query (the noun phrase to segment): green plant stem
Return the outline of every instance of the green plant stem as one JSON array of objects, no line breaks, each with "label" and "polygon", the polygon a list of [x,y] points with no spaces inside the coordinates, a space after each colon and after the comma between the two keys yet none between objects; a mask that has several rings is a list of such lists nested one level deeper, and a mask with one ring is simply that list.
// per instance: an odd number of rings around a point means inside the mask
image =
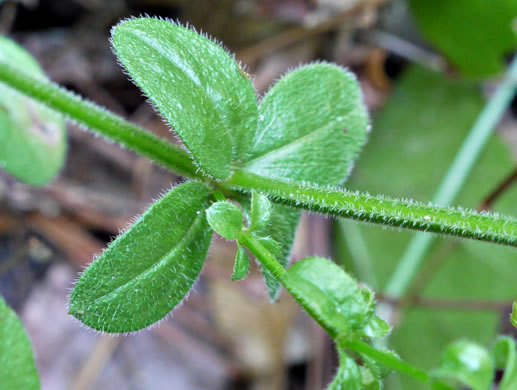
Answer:
[{"label": "green plant stem", "polygon": [[[233,191],[238,190],[249,193],[254,189],[268,194],[278,202],[338,217],[342,217],[396,227],[438,233],[499,243],[511,246],[517,246],[517,220],[493,215],[476,213],[459,209],[441,208],[409,201],[357,193],[341,189],[324,188],[312,185],[305,185],[263,177],[237,168],[232,177],[225,182],[212,183],[229,196],[234,195]],[[130,123],[122,118],[86,101],[50,82],[24,74],[6,64],[0,63],[0,81],[43,104],[65,115],[68,119],[110,138],[172,170],[187,177],[208,180],[200,174],[186,151],[165,141]]]},{"label": "green plant stem", "polygon": [[[263,246],[249,231],[244,230],[240,234],[237,240],[239,244],[248,248],[265,269],[269,271],[283,286],[294,298],[298,295],[296,291],[292,289],[292,283],[290,282],[289,275],[285,268],[278,262],[268,249]],[[297,301],[314,320],[334,339],[338,336],[334,329],[328,327],[327,324],[320,320],[320,316],[314,312],[313,308],[303,300],[296,299]]]},{"label": "green plant stem", "polygon": [[237,241],[242,245],[248,248],[262,265],[266,269],[287,288],[288,283],[287,278],[288,280],[287,272],[285,269],[265,247],[248,231],[242,231],[239,236]]},{"label": "green plant stem", "polygon": [[191,177],[201,177],[199,171],[186,151],[161,138],[155,136],[144,129],[127,121],[121,117],[91,102],[87,101],[57,85],[44,79],[34,77],[4,63],[0,63],[0,81],[12,88],[62,114],[68,119],[74,122],[121,144],[180,174]]},{"label": "green plant stem", "polygon": [[[467,137],[464,141],[436,193],[432,202],[440,206],[446,206],[452,203],[460,191],[491,135],[494,129],[511,102],[517,86],[517,55],[509,67],[504,79],[480,114]],[[384,293],[395,298],[403,296],[418,270],[427,252],[433,241],[434,237],[430,235],[417,234],[410,242],[387,284]]]},{"label": "green plant stem", "polygon": [[[348,340],[343,342],[339,342],[340,346],[348,348],[360,353],[371,357],[380,363],[399,372],[425,383],[431,383],[432,379],[428,373],[384,351],[376,349],[368,344],[358,340]],[[290,288],[289,275],[286,270],[262,244],[248,231],[242,231],[239,235],[238,240],[239,244],[248,248],[262,265],[266,269],[277,278],[288,291],[291,292]],[[309,315],[321,325],[334,338],[339,337],[331,330],[326,329],[325,325],[319,322],[317,316],[312,313],[309,307],[302,305]],[[446,389],[451,389],[448,387],[444,387],[439,385],[435,388]]]},{"label": "green plant stem", "polygon": [[379,363],[421,382],[428,384],[432,384],[434,389],[453,389],[453,388],[441,382],[434,382],[432,377],[427,372],[404,361],[390,353],[377,349],[364,342],[357,340],[350,340],[339,343],[341,347],[348,348],[356,352],[370,357]]},{"label": "green plant stem", "polygon": [[231,179],[223,183],[219,183],[219,188],[249,192],[254,189],[265,193],[278,202],[324,214],[397,227],[456,236],[503,244],[510,246],[517,246],[517,220],[513,218],[505,218],[500,216],[459,209],[446,208],[423,204],[407,200],[392,199],[381,196],[373,196],[345,190],[321,187],[315,185],[301,184],[263,177],[241,170],[237,169]]}]

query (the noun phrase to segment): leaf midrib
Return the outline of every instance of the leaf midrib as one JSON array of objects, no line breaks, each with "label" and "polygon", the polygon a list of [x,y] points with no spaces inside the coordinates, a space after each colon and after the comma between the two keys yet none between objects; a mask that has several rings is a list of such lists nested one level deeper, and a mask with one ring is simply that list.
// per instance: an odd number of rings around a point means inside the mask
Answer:
[{"label": "leaf midrib", "polygon": [[[321,127],[316,130],[295,139],[277,148],[270,150],[264,152],[260,154],[253,157],[253,159],[246,161],[244,167],[248,167],[255,164],[261,160],[265,159],[269,156],[273,156],[276,154],[281,154],[281,151],[288,148],[296,146],[298,144],[308,141],[320,133],[325,131],[337,124],[345,121],[344,120],[335,120]],[[343,125],[343,131],[347,130]]]},{"label": "leaf midrib", "polygon": [[135,284],[141,279],[142,279],[159,266],[168,261],[168,259],[173,258],[175,253],[188,242],[190,237],[201,223],[204,217],[205,219],[204,213],[201,213],[195,217],[192,223],[178,242],[155,262],[138,274],[113,290],[106,293],[98,297],[92,299],[93,302],[98,303],[108,300],[110,296]]}]

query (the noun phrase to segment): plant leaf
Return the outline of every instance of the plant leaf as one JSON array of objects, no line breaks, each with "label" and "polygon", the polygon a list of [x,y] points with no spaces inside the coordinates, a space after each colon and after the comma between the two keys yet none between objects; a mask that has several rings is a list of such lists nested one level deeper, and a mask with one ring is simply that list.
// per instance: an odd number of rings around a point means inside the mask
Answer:
[{"label": "plant leaf", "polygon": [[512,52],[517,46],[517,36],[515,29],[514,21],[517,16],[517,2],[505,0],[493,0],[488,3],[484,0],[442,0],[438,1],[418,0],[410,0],[409,3],[413,14],[423,34],[455,64],[459,69],[467,75],[477,77],[485,77],[501,72],[504,68],[504,56]]},{"label": "plant leaf", "polygon": [[315,64],[302,67],[288,74],[272,87],[260,104],[259,113],[258,129],[253,138],[252,147],[244,167],[248,170],[261,175],[293,180],[336,185],[342,183],[347,176],[354,160],[365,142],[368,124],[368,115],[362,100],[360,89],[354,75],[337,66],[329,64]]},{"label": "plant leaf", "polygon": [[17,389],[36,390],[40,389],[40,383],[38,373],[35,365],[32,348],[31,344],[21,323],[14,312],[8,306],[0,296],[0,388],[5,389]]},{"label": "plant leaf", "polygon": [[510,320],[512,325],[515,327],[517,327],[517,300],[513,303],[512,307],[512,311]]},{"label": "plant leaf", "polygon": [[[261,242],[270,250],[279,250],[274,253],[277,260],[283,267],[287,267],[289,261],[291,249],[295,238],[296,229],[301,215],[301,211],[297,209],[275,203],[271,203],[271,211],[268,225],[261,228],[257,228],[253,233],[258,239],[271,238],[276,244],[277,248],[269,247],[267,242]],[[266,286],[273,302],[277,297],[280,291],[280,282],[266,270],[261,268],[264,274]],[[240,199],[240,203],[246,213],[247,219],[251,221],[251,203],[246,199]]]},{"label": "plant leaf", "polygon": [[493,347],[491,352],[496,368],[505,371],[501,381],[498,385],[499,390],[517,390],[517,357],[516,344],[513,338],[506,336],[500,336]]},{"label": "plant leaf", "polygon": [[206,220],[204,211],[208,205],[209,190],[205,185],[195,182],[188,182],[174,188],[162,198],[153,204],[137,221],[132,227],[113,241],[106,251],[87,268],[77,283],[71,295],[69,312],[86,325],[94,329],[111,333],[130,332],[145,328],[165,317],[186,295],[192,287],[202,268],[211,239],[211,230]]},{"label": "plant leaf", "polygon": [[361,384],[362,385],[361,389],[366,390],[379,390],[383,389],[383,385],[382,381],[377,378],[369,367],[364,366],[360,366]]},{"label": "plant leaf", "polygon": [[237,242],[237,252],[232,277],[232,281],[240,280],[246,277],[249,271],[250,263],[249,257],[245,249]]},{"label": "plant leaf", "polygon": [[226,201],[220,201],[213,204],[206,210],[207,220],[211,227],[220,235],[228,240],[236,240],[243,227],[243,215],[241,210],[235,205]]},{"label": "plant leaf", "polygon": [[320,257],[311,257],[302,260],[289,268],[287,272],[288,280],[286,288],[300,304],[329,334],[334,339],[344,339],[364,336],[364,329],[374,315],[374,299],[373,294],[368,288],[359,288],[356,281],[344,272],[340,267],[328,260]]},{"label": "plant leaf", "polygon": [[332,382],[328,385],[327,390],[363,390],[361,373],[359,367],[352,358],[351,358],[343,351],[339,349],[339,367],[335,377]]},{"label": "plant leaf", "polygon": [[[0,83],[0,167],[27,184],[36,185],[44,185],[50,182],[56,175],[63,165],[66,152],[66,131],[64,121],[58,114]],[[23,48],[7,38],[0,36],[0,61],[14,66],[36,77],[45,78],[44,73],[35,59]]]},{"label": "plant leaf", "polygon": [[201,168],[207,173],[218,179],[226,179],[231,175],[232,161],[242,161],[250,148],[251,135],[256,131],[258,106],[254,89],[250,81],[233,58],[217,44],[189,29],[168,21],[149,18],[138,18],[125,21],[112,29],[112,42],[118,57],[133,79],[174,128]]},{"label": "plant leaf", "polygon": [[[283,77],[266,95],[259,107],[258,131],[254,135],[250,153],[244,165],[246,169],[261,175],[290,179],[296,181],[307,181],[323,185],[337,185],[343,182],[351,170],[353,162],[366,140],[368,123],[368,115],[362,100],[360,89],[354,76],[350,73],[337,66],[329,64],[314,64],[299,68]],[[289,262],[289,256],[301,212],[281,205],[273,204],[269,229],[264,229],[262,235],[271,237],[282,245],[282,255],[277,259],[285,268]],[[265,273],[266,282],[271,298],[276,299],[281,284],[269,274]]]},{"label": "plant leaf", "polygon": [[476,344],[466,341],[457,341],[449,346],[445,351],[442,357],[439,367],[433,371],[433,376],[440,378],[449,378],[454,379],[465,385],[470,387],[474,390],[488,390],[491,388],[493,377],[494,364],[487,350]]},{"label": "plant leaf", "polygon": [[251,206],[250,219],[249,230],[252,231],[259,229],[263,229],[267,227],[271,213],[271,204],[267,196],[253,190],[251,198]]}]

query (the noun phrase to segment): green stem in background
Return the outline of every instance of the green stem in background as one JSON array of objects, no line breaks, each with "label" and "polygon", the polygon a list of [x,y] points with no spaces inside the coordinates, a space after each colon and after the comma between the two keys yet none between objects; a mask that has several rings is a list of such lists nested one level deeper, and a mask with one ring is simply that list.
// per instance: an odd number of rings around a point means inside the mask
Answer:
[{"label": "green stem in background", "polygon": [[[451,204],[459,193],[494,129],[511,102],[517,86],[517,55],[509,67],[505,77],[479,116],[466,139],[465,139],[435,195],[432,202],[437,205],[444,206]],[[403,296],[418,270],[426,253],[435,238],[431,235],[417,234],[410,242],[387,284],[384,291],[386,295],[396,298]]]},{"label": "green stem in background", "polygon": [[374,269],[368,249],[368,248],[358,224],[345,220],[341,219],[338,221],[339,227],[339,231],[350,253],[357,275],[358,279],[365,283],[374,289],[378,288],[377,280]]},{"label": "green stem in background", "polygon": [[455,389],[441,382],[434,382],[432,377],[427,372],[408,363],[395,356],[391,353],[381,350],[375,348],[366,343],[359,340],[343,341],[340,346],[343,347],[348,348],[358,353],[371,357],[377,362],[383,365],[414,379],[427,384],[432,384],[433,389],[450,390]]},{"label": "green stem in background", "polygon": [[201,177],[197,169],[186,151],[150,133],[144,129],[127,121],[121,117],[91,102],[85,100],[57,85],[44,79],[34,77],[4,63],[0,63],[0,81],[12,88],[62,114],[68,119],[74,122],[121,144],[180,174],[191,177]]},{"label": "green stem in background", "polygon": [[345,190],[322,187],[314,185],[300,184],[264,177],[245,171],[237,169],[231,179],[226,182],[218,184],[219,188],[238,190],[249,192],[254,189],[266,193],[278,202],[324,214],[391,226],[474,239],[503,244],[510,246],[517,246],[517,220],[513,218],[505,218],[500,216],[459,209],[437,207],[407,200],[390,199],[383,196],[373,196]]}]

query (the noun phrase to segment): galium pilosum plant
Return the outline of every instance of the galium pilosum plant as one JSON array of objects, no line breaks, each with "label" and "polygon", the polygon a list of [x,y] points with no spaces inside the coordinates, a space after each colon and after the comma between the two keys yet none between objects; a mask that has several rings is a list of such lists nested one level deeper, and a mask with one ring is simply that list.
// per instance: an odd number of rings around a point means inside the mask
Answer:
[{"label": "galium pilosum plant", "polygon": [[[374,293],[361,285],[328,258],[309,257],[289,267],[287,262],[302,209],[392,226],[441,233],[517,246],[517,221],[511,218],[459,209],[445,208],[347,191],[342,187],[367,136],[370,121],[354,74],[334,64],[318,63],[302,66],[286,74],[258,101],[252,82],[233,57],[216,43],[188,28],[169,21],[151,18],[135,18],[123,22],[112,29],[112,43],[115,53],[127,72],[180,137],[187,151],[177,147],[116,116],[61,89],[42,77],[20,72],[0,56],[0,80],[20,97],[33,99],[44,107],[124,145],[191,180],[172,188],[158,200],[128,229],[117,238],[82,274],[71,293],[69,312],[86,326],[106,333],[129,333],[149,327],[164,318],[186,297],[201,272],[214,232],[238,245],[232,280],[243,279],[248,273],[251,253],[260,263],[271,299],[275,299],[282,285],[296,300],[328,333],[336,343],[340,366],[329,389],[381,389],[384,377],[394,369],[438,389],[452,389],[443,379],[451,378],[477,389],[484,389],[491,383],[496,366],[505,368],[508,376],[505,389],[513,389],[516,381],[511,370],[516,365],[515,344],[506,339],[496,345],[497,355],[469,343],[451,345],[438,369],[430,373],[404,362],[393,352],[372,346],[372,341],[389,335],[390,326],[376,314]],[[33,184],[45,184],[45,180],[32,180],[13,167],[12,174]],[[466,363],[468,359],[477,363],[481,371]],[[7,123],[6,129],[16,129],[16,123]]]}]

